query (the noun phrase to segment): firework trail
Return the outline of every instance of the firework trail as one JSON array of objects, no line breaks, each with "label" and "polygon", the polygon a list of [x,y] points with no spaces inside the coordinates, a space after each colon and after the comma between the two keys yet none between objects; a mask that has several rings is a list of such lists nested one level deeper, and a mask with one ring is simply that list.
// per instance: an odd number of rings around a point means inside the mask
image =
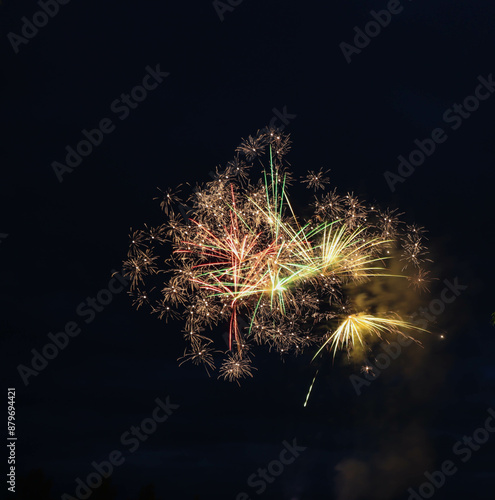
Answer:
[{"label": "firework trail", "polygon": [[[214,370],[218,350],[210,333],[220,323],[229,324],[229,346],[219,370],[220,376],[230,381],[252,376],[252,348],[254,344],[265,345],[281,354],[299,353],[311,345],[318,356],[324,351],[335,353],[365,347],[374,339],[382,339],[389,335],[409,335],[416,327],[399,317],[392,311],[378,315],[366,310],[358,310],[346,294],[349,285],[362,283],[385,276],[409,280],[412,286],[423,289],[428,285],[428,272],[421,266],[428,261],[423,228],[404,224],[396,212],[367,205],[353,194],[339,195],[336,189],[328,190],[328,170],[311,171],[300,182],[314,192],[313,213],[309,216],[296,215],[289,200],[288,187],[296,181],[283,159],[291,147],[289,137],[274,129],[266,129],[240,143],[234,159],[209,182],[197,187],[187,200],[187,218],[178,189],[161,191],[160,206],[168,220],[159,226],[131,232],[129,251],[123,267],[130,279],[133,304],[138,308],[145,304],[161,319],[183,319],[186,348],[182,360],[204,365],[207,370]],[[391,273],[390,259],[400,259],[401,273]]]}]

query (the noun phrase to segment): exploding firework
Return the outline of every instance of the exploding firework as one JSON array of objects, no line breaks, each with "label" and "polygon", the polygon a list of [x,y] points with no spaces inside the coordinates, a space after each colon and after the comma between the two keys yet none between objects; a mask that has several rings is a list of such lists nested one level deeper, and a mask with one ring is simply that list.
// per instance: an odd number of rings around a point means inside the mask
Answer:
[{"label": "exploding firework", "polygon": [[[405,225],[396,212],[369,206],[353,194],[340,195],[335,188],[325,191],[329,182],[326,171],[310,171],[301,182],[315,191],[323,190],[322,196],[314,195],[313,214],[303,216],[294,212],[288,194],[288,186],[295,181],[284,159],[290,148],[290,139],[275,129],[267,129],[243,141],[236,151],[236,157],[209,182],[197,187],[185,202],[180,198],[178,189],[161,191],[160,204],[167,221],[157,227],[131,232],[130,247],[123,268],[131,280],[131,295],[137,309],[145,304],[161,319],[182,319],[187,347],[181,360],[204,365],[207,371],[216,368],[215,327],[222,323],[228,326],[228,347],[219,370],[220,376],[230,381],[252,376],[252,345],[265,345],[281,354],[298,353],[311,346],[318,357],[325,350],[333,354],[366,348],[373,341],[391,335],[409,336],[417,328],[391,311],[381,314],[358,309],[346,293],[350,286],[387,276],[396,279],[407,279],[419,289],[427,287],[427,271],[421,266],[428,261],[423,228]],[[391,259],[400,259],[401,273],[392,272]]]}]

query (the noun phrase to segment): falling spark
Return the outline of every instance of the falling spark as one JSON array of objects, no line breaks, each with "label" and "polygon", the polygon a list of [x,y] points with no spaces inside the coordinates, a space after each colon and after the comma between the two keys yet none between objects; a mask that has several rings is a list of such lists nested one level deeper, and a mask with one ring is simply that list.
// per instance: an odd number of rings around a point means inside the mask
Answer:
[{"label": "falling spark", "polygon": [[307,394],[306,399],[303,406],[306,407],[314,384],[319,371],[318,369],[314,377]]}]

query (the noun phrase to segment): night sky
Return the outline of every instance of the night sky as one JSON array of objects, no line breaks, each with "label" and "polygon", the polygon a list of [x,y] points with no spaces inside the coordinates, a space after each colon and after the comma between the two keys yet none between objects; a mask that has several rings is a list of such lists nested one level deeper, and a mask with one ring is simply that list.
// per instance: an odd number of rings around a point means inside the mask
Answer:
[{"label": "night sky", "polygon": [[[47,1],[53,17],[47,18],[36,1],[2,0],[0,7],[2,35],[1,50],[0,229],[2,374],[6,406],[7,388],[16,387],[16,482],[17,498],[36,500],[76,498],[77,479],[84,481],[116,449],[122,459],[106,482],[88,498],[134,500],[202,500],[437,499],[492,499],[495,489],[495,434],[468,454],[455,444],[480,432],[495,405],[493,257],[494,253],[495,67],[494,5],[488,1],[418,0],[313,2],[277,1],[183,2]],[[427,227],[434,278],[424,304],[439,298],[447,281],[460,284],[459,296],[435,317],[422,346],[410,346],[358,395],[350,377],[360,369],[339,358],[322,363],[307,407],[302,406],[315,372],[311,353],[281,361],[277,353],[257,350],[255,376],[238,386],[208,375],[202,367],[177,363],[184,350],[180,321],[164,323],[143,309],[135,310],[125,290],[114,282],[111,303],[87,315],[87,301],[107,287],[127,254],[129,230],[165,222],[156,198],[160,188],[207,182],[211,171],[232,159],[239,142],[271,123],[289,133],[294,144],[287,158],[297,178],[311,169],[330,169],[331,186],[403,212],[405,220]],[[399,162],[440,127],[443,139],[403,182],[387,181],[386,172],[398,175]],[[33,348],[38,352],[65,328],[81,328],[45,367],[22,377],[20,366],[32,368]],[[67,146],[75,148],[87,131],[106,126],[102,141],[72,171],[59,169],[66,162]],[[299,449],[277,477],[248,484],[248,479],[275,460],[295,442]],[[415,492],[448,460],[457,468],[442,486]],[[142,440],[129,438],[132,427],[168,412],[169,416]],[[140,102],[123,103],[122,96],[144,82],[151,88]],[[312,202],[311,191],[295,188],[295,203],[302,210]],[[378,31],[370,11],[384,11]],[[40,475],[51,482],[50,494],[42,489]],[[4,447],[3,468],[6,475],[8,448]],[[34,17],[42,27],[27,27]]]}]

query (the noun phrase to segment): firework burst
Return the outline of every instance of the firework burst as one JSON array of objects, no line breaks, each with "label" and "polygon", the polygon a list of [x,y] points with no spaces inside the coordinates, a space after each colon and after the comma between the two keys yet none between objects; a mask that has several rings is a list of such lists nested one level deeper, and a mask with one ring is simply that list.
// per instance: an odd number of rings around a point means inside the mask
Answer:
[{"label": "firework burst", "polygon": [[[271,128],[248,137],[237,149],[235,158],[209,182],[197,187],[187,200],[187,212],[177,190],[162,190],[161,207],[168,220],[157,227],[133,231],[124,270],[131,279],[131,292],[136,308],[146,305],[161,318],[182,318],[185,324],[184,337],[188,345],[181,360],[204,365],[207,370],[215,369],[218,350],[214,346],[215,326],[221,324],[228,326],[228,348],[220,368],[220,377],[230,381],[252,376],[252,344],[264,345],[282,354],[299,353],[309,346],[317,347],[315,357],[329,350],[335,356],[339,350],[350,353],[353,349],[366,347],[372,339],[383,339],[388,335],[409,335],[419,328],[392,314],[373,315],[368,311],[352,311],[353,305],[345,293],[349,286],[385,276],[408,280],[419,288],[426,288],[427,272],[420,266],[427,261],[423,228],[403,224],[395,211],[381,211],[374,206],[369,206],[352,193],[339,195],[335,188],[315,198],[313,215],[302,217],[294,212],[287,191],[294,178],[283,159],[290,148],[289,137]],[[309,188],[325,190],[329,180],[324,170],[309,172],[302,182]],[[401,261],[402,274],[391,274],[389,262],[396,254]],[[257,180],[252,177],[253,171],[261,174]]]}]

